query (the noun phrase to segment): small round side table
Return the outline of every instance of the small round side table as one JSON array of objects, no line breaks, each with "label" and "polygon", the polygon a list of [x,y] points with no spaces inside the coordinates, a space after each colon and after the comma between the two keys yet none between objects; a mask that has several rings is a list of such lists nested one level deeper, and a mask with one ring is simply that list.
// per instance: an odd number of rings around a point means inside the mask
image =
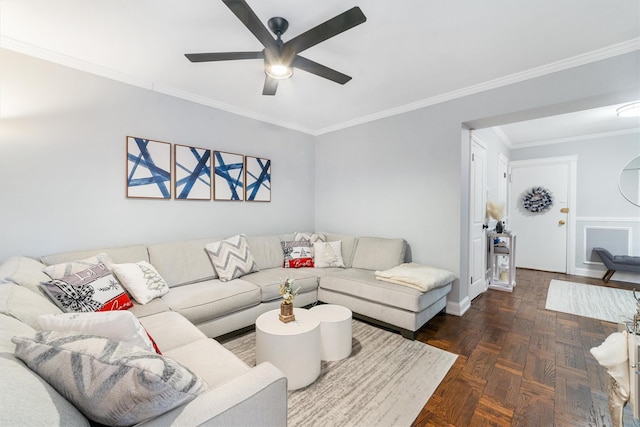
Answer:
[{"label": "small round side table", "polygon": [[294,308],[295,321],[284,323],[279,320],[280,309],[268,311],[258,317],[255,324],[256,330],[256,364],[266,361],[271,363],[283,372],[287,378],[287,390],[294,390],[304,387],[312,383],[318,378],[321,369],[320,348],[320,324],[316,317],[306,309]]},{"label": "small round side table", "polygon": [[337,361],[349,357],[352,351],[352,312],[347,308],[342,306],[330,304],[321,304],[311,308],[310,311],[320,321],[321,339],[321,359],[327,361]]}]

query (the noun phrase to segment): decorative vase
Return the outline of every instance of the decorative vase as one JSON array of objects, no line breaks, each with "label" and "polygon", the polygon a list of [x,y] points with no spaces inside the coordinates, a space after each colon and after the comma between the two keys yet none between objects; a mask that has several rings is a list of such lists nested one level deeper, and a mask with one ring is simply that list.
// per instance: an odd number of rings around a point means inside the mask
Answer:
[{"label": "decorative vase", "polygon": [[503,225],[502,221],[497,221],[495,228],[495,232],[498,233],[502,233],[503,231]]},{"label": "decorative vase", "polygon": [[292,302],[282,301],[280,306],[280,310],[279,319],[284,323],[288,323],[295,320],[295,317],[293,313],[293,306]]}]

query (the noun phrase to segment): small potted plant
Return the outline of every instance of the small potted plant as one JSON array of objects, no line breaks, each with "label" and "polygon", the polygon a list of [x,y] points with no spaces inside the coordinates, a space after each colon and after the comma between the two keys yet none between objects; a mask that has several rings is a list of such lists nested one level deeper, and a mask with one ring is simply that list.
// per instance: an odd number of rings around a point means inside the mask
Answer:
[{"label": "small potted plant", "polygon": [[281,302],[279,319],[283,322],[287,323],[296,319],[293,313],[293,299],[297,294],[300,288],[294,290],[293,285],[293,279],[287,278],[281,283],[279,291],[281,296],[283,297],[283,301]]}]

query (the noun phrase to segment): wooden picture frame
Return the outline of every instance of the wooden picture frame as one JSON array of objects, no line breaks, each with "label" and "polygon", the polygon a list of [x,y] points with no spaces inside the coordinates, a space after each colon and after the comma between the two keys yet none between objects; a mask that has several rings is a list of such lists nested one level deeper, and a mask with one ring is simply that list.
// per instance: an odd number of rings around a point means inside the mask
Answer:
[{"label": "wooden picture frame", "polygon": [[211,200],[212,194],[211,167],[211,150],[183,145],[174,144],[174,169],[175,179],[174,192],[176,200]]},{"label": "wooden picture frame", "polygon": [[219,151],[214,151],[214,200],[231,201],[240,201],[244,200],[244,155]]},{"label": "wooden picture frame", "polygon": [[271,161],[268,159],[250,156],[245,156],[245,200],[250,201],[271,202]]},{"label": "wooden picture frame", "polygon": [[172,156],[170,143],[129,136],[127,136],[126,143],[127,154],[126,181],[126,197],[133,198],[171,199],[171,182],[172,178],[171,167]]}]

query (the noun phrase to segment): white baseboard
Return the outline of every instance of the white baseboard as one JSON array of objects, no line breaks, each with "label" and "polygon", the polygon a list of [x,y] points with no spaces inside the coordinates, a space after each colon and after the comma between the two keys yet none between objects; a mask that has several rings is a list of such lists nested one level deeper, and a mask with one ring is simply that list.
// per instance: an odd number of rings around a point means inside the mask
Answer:
[{"label": "white baseboard", "polygon": [[[640,285],[640,275],[631,273],[619,272],[615,272],[611,280],[631,283]],[[575,268],[575,275],[584,277],[601,278],[604,276],[605,271],[601,270],[582,268]]]},{"label": "white baseboard", "polygon": [[461,302],[447,301],[446,308],[446,313],[458,316],[462,316],[466,311],[468,311],[471,305],[471,301],[469,297],[465,297]]}]

